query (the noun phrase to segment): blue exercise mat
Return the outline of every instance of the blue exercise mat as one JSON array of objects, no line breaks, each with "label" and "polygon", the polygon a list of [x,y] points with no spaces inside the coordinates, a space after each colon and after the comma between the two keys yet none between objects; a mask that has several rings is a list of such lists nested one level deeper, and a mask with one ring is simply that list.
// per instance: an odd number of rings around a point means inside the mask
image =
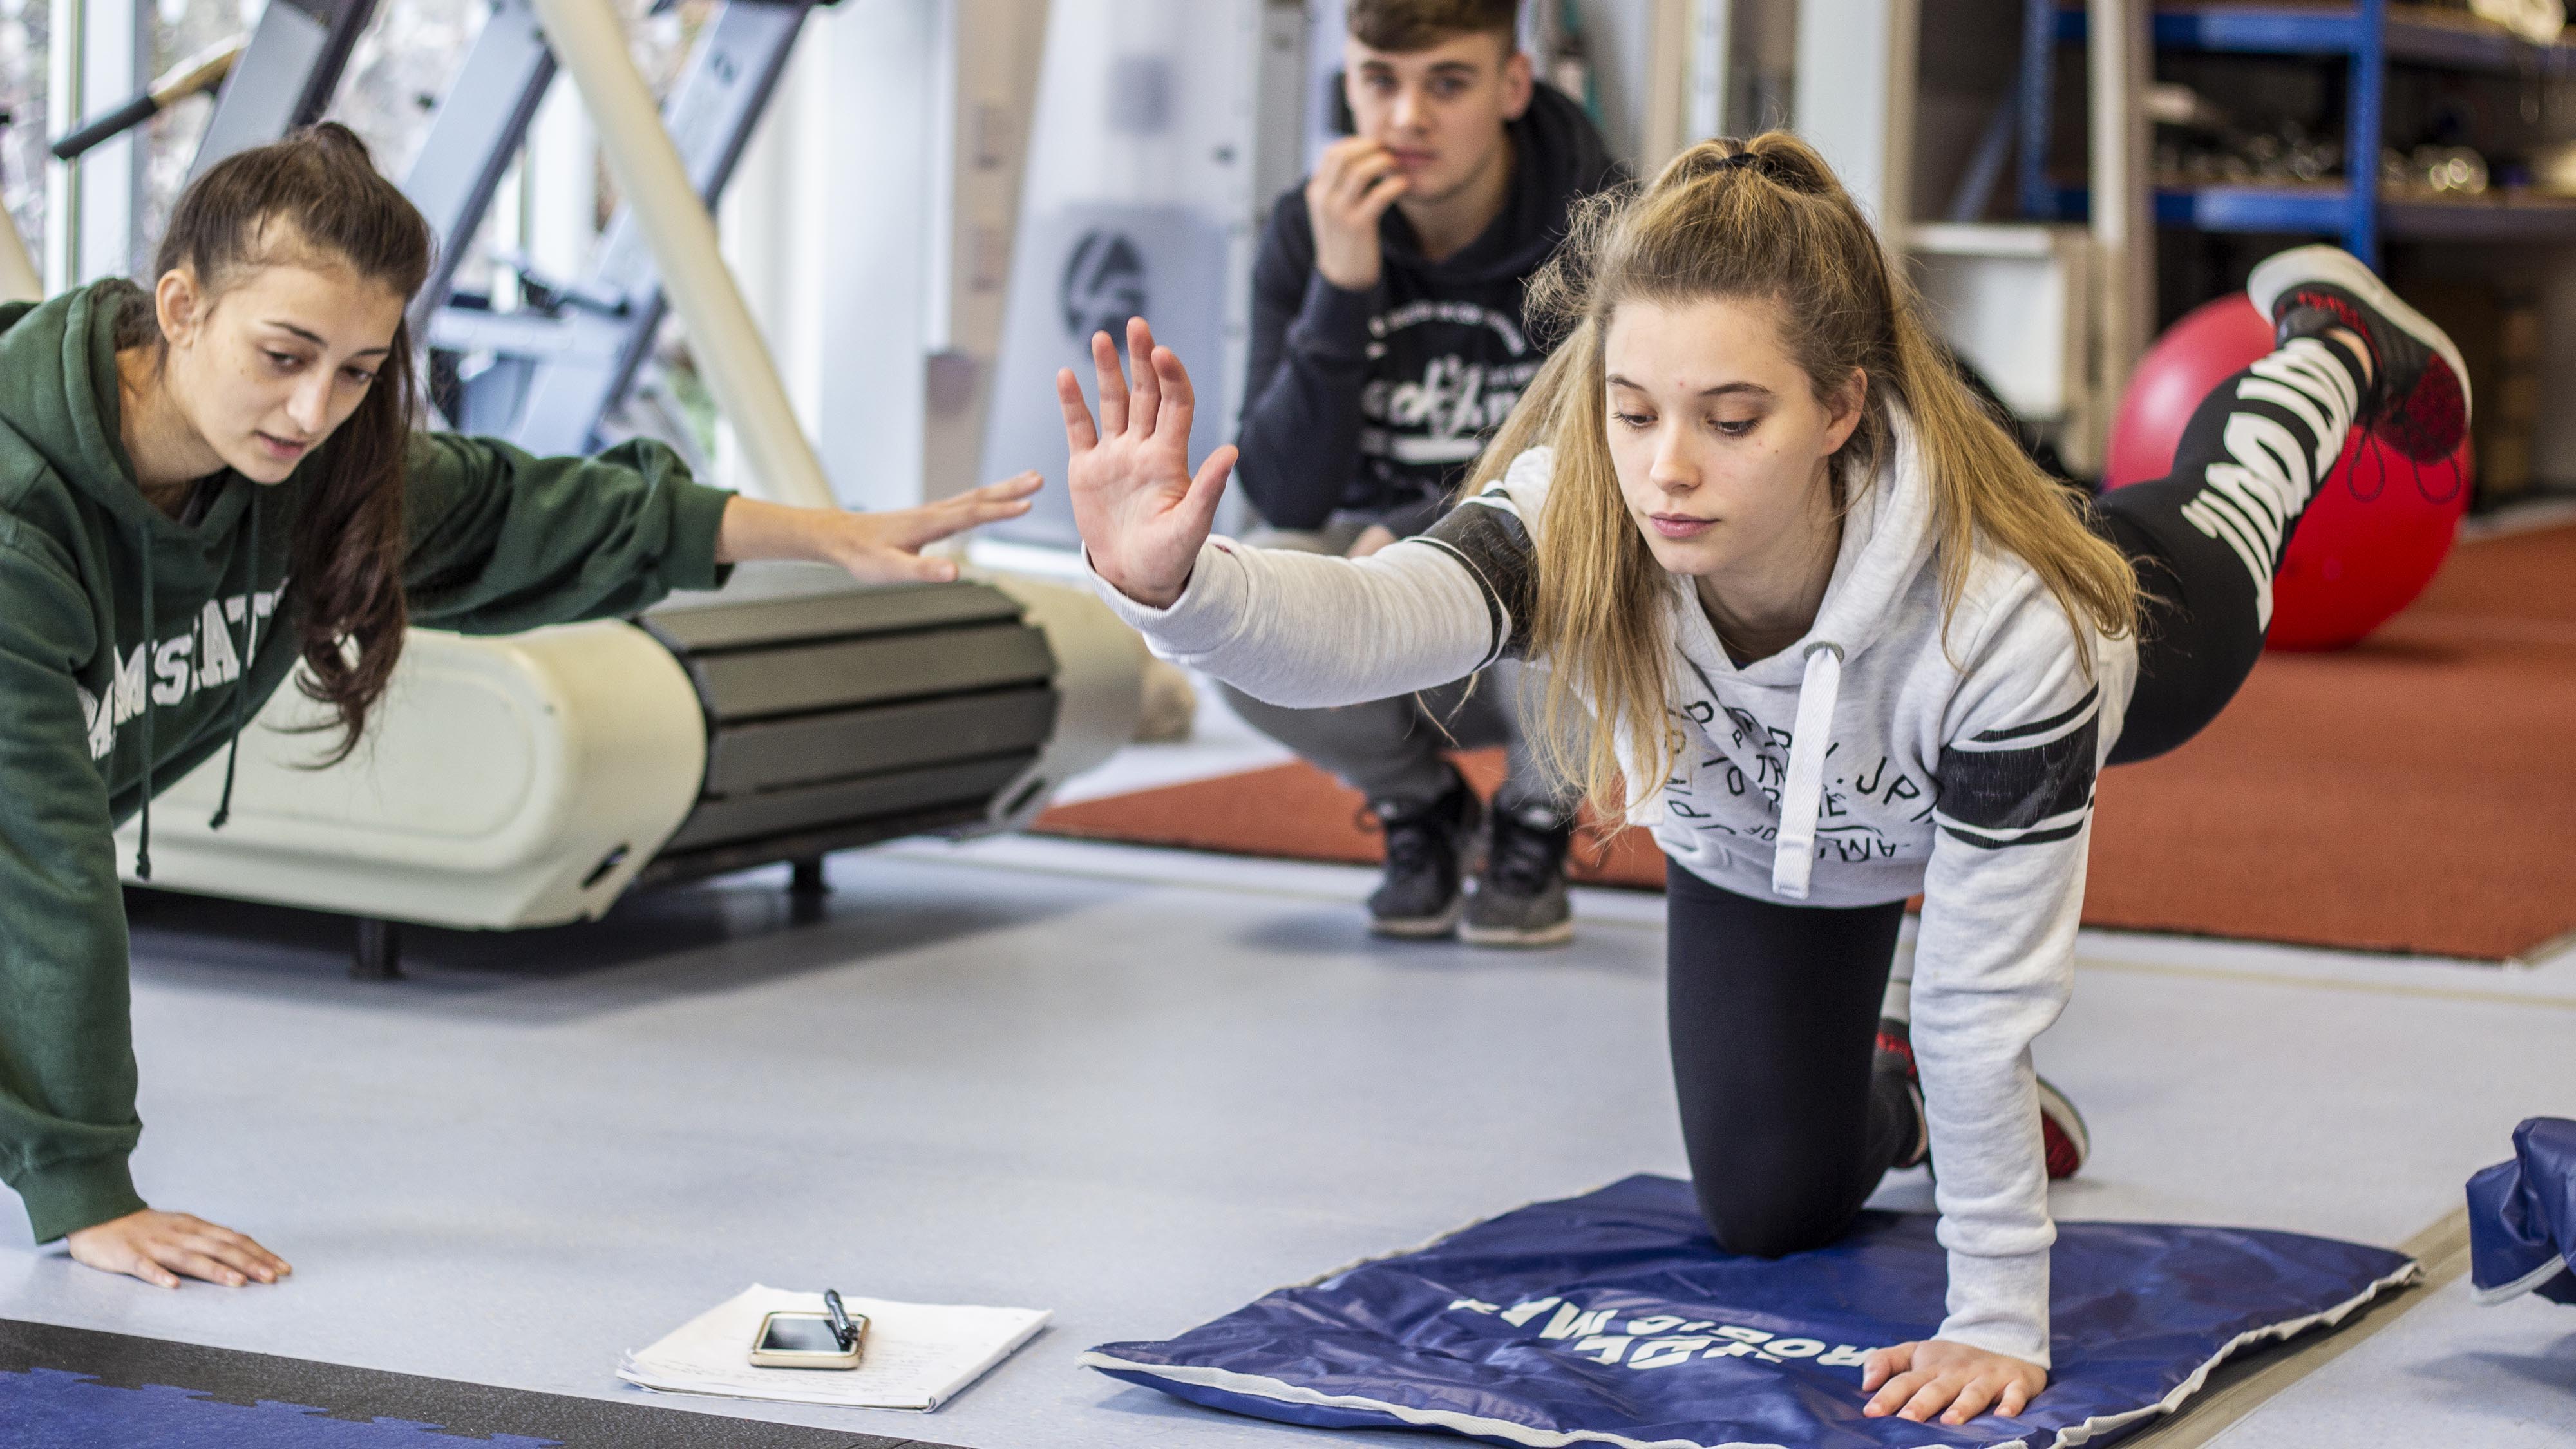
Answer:
[{"label": "blue exercise mat", "polygon": [[2411,1259],[2383,1249],[2287,1233],[2159,1224],[2060,1223],[2052,1263],[2053,1380],[2019,1419],[1981,1418],[1959,1427],[1862,1417],[1861,1362],[1868,1349],[1928,1337],[1943,1317],[1947,1262],[1930,1214],[1865,1213],[1851,1234],[1827,1248],[1774,1260],[1724,1255],[1705,1231],[1688,1183],[1640,1175],[1578,1198],[1531,1205],[1460,1231],[1422,1249],[1365,1262],[1263,1299],[1167,1342],[1103,1344],[1082,1356],[1085,1366],[1204,1405],[1314,1427],[1429,1427],[1514,1446],[1618,1445],[1634,1449],[1881,1449],[1885,1446],[2095,1446],[2180,1404],[2230,1352],[2343,1316],[2421,1271]]},{"label": "blue exercise mat", "polygon": [[2576,1121],[2544,1117],[2525,1120],[2514,1132],[2515,1159],[2477,1172],[2466,1185],[2472,1252],[2471,1275],[2477,1301],[2495,1304],[2531,1292],[2561,1304],[2576,1303],[2576,1203]]}]

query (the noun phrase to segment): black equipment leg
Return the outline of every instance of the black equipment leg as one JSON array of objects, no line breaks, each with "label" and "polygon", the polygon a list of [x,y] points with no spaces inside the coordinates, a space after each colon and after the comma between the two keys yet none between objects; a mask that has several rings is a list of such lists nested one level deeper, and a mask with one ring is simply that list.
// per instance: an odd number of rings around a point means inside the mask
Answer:
[{"label": "black equipment leg", "polygon": [[791,864],[790,894],[800,897],[820,897],[829,894],[831,889],[825,873],[825,859],[821,855],[794,860]]},{"label": "black equipment leg", "polygon": [[351,967],[351,977],[356,980],[387,981],[403,979],[400,961],[400,926],[396,922],[375,918],[360,918],[357,922],[357,939]]},{"label": "black equipment leg", "polygon": [[829,916],[828,900],[830,888],[824,869],[825,857],[819,854],[793,860],[787,898],[789,922],[799,927],[823,923]]}]

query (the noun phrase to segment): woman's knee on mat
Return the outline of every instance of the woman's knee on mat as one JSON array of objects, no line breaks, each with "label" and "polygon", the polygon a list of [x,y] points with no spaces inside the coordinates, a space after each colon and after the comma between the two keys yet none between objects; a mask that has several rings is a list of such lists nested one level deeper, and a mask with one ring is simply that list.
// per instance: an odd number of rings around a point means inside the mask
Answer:
[{"label": "woman's knee on mat", "polygon": [[1858,1203],[1833,1200],[1804,1183],[1774,1181],[1695,1183],[1703,1219],[1720,1247],[1731,1254],[1775,1258],[1824,1246],[1842,1236],[1857,1215]]}]

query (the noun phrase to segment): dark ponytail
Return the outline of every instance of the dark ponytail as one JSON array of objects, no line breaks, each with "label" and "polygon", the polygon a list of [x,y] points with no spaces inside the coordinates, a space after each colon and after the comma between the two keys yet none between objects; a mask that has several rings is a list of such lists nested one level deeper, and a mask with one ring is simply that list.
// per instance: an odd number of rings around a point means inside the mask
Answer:
[{"label": "dark ponytail", "polygon": [[[302,472],[290,537],[291,594],[278,614],[299,631],[306,695],[337,710],[343,737],[327,760],[335,762],[352,751],[399,658],[408,617],[401,577],[405,550],[404,473],[409,435],[418,417],[414,353],[405,321],[359,407],[329,437]],[[325,122],[297,130],[276,143],[236,153],[201,175],[179,198],[155,259],[154,279],[186,266],[209,304],[248,273],[269,265],[305,261],[341,264],[411,300],[428,275],[435,240],[427,223],[396,186],[377,172],[364,143],[343,124]],[[131,296],[118,323],[118,349],[163,345],[152,293]]]}]

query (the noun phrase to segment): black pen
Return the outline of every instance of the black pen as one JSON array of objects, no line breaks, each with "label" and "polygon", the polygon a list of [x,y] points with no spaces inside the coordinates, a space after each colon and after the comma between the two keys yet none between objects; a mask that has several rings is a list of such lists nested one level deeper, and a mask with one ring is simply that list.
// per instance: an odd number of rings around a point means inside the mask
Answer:
[{"label": "black pen", "polygon": [[825,1307],[831,1320],[837,1341],[842,1351],[847,1353],[854,1345],[858,1336],[858,1331],[847,1316],[842,1300],[835,1289],[826,1289],[823,1295]]}]

